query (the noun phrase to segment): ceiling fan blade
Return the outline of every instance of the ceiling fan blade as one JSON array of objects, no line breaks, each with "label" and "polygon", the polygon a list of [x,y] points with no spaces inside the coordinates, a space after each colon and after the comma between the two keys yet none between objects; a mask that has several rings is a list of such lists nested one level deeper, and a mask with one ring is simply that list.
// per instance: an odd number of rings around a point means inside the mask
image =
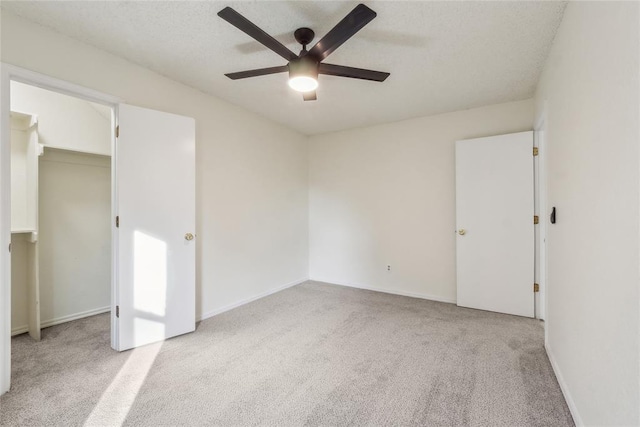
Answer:
[{"label": "ceiling fan blade", "polygon": [[218,16],[225,20],[276,53],[289,61],[298,57],[297,55],[271,36],[233,9],[229,7],[226,7],[219,12],[218,11]]},{"label": "ceiling fan blade", "polygon": [[311,92],[307,92],[303,93],[303,97],[304,101],[312,101],[317,100],[316,90]]},{"label": "ceiling fan blade", "polygon": [[363,4],[359,4],[342,20],[331,30],[310,50],[308,54],[313,56],[319,61],[324,60],[330,54],[378,15],[372,10]]},{"label": "ceiling fan blade", "polygon": [[319,63],[318,73],[328,75],[352,78],[382,82],[390,75],[390,73],[370,70],[351,67],[323,63]]},{"label": "ceiling fan blade", "polygon": [[284,72],[288,72],[288,66],[279,66],[275,67],[271,67],[267,68],[250,70],[225,74],[228,77],[233,80],[241,79],[266,75]]}]

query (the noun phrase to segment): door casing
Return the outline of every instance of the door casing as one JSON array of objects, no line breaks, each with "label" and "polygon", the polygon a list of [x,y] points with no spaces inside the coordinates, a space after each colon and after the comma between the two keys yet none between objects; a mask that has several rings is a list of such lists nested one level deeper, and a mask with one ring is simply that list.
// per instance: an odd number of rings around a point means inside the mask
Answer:
[{"label": "door casing", "polygon": [[[534,128],[534,144],[539,150],[536,158],[535,177],[535,181],[536,185],[535,192],[537,204],[536,207],[536,213],[539,217],[540,221],[537,229],[538,235],[538,241],[536,247],[536,280],[540,287],[536,300],[536,318],[547,321],[546,317],[547,309],[547,289],[549,285],[548,276],[548,240],[549,218],[550,208],[548,200],[547,171],[547,113],[547,104],[545,100],[540,116],[536,120]],[[545,339],[546,337],[546,328],[545,326]]]},{"label": "door casing", "polygon": [[[11,255],[8,249],[11,241],[11,193],[10,148],[10,81],[16,81],[111,107],[112,112],[111,151],[114,158],[116,153],[115,130],[117,123],[118,105],[122,102],[119,98],[13,65],[0,62],[0,314],[0,373],[0,395],[9,391],[11,380]],[[117,271],[117,260],[118,236],[114,221],[112,221],[111,309],[111,346],[115,348],[117,330],[116,325],[115,310],[116,300],[115,295]],[[112,161],[111,179],[112,183],[112,201],[111,206],[113,219],[118,211],[117,200],[117,188],[115,184],[117,169],[116,162]]]}]

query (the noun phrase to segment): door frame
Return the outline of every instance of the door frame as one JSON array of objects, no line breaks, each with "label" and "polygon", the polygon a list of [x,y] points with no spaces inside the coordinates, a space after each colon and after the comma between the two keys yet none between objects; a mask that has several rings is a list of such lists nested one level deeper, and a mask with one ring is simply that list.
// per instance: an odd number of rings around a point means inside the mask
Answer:
[{"label": "door frame", "polygon": [[[535,317],[546,322],[547,306],[547,300],[548,296],[547,289],[549,284],[548,277],[548,229],[549,225],[548,218],[548,206],[547,163],[547,102],[544,101],[541,112],[535,120],[534,127],[534,147],[538,147],[538,156],[534,157],[534,165],[535,175],[534,180],[535,186],[534,190],[535,198],[535,211],[539,218],[536,243],[535,254],[536,283],[539,283],[539,291],[536,300],[536,310]],[[546,341],[546,328],[545,326],[545,343]]]},{"label": "door frame", "polygon": [[[117,206],[116,168],[115,160],[116,148],[116,137],[115,130],[117,123],[118,105],[123,101],[116,97],[10,64],[0,62],[0,312],[4,314],[0,316],[0,396],[9,390],[11,382],[11,255],[8,249],[11,239],[11,195],[10,130],[10,82],[14,81],[26,84],[108,106],[112,110],[111,143],[112,160],[111,165],[111,184],[112,198],[111,202],[112,218],[116,218]],[[111,347],[117,342],[117,331],[115,313],[115,307],[117,299],[116,291],[117,265],[117,242],[118,236],[114,221],[112,221],[111,288]]]}]

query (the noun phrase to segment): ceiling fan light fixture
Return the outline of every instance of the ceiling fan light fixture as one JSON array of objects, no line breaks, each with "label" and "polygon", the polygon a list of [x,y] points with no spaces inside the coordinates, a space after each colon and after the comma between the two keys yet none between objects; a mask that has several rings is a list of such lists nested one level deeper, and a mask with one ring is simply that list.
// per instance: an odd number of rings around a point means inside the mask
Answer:
[{"label": "ceiling fan light fixture", "polygon": [[303,56],[289,62],[289,81],[288,83],[291,88],[299,92],[310,92],[315,90],[318,86],[318,62],[307,56]]},{"label": "ceiling fan light fixture", "polygon": [[290,77],[288,83],[291,88],[299,92],[309,92],[315,90],[318,86],[318,81],[312,77],[308,76],[297,76],[295,77]]}]

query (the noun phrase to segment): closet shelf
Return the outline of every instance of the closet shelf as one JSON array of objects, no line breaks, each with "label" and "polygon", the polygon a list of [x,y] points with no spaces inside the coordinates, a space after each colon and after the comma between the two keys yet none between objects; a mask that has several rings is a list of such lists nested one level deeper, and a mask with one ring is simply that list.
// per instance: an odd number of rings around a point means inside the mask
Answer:
[{"label": "closet shelf", "polygon": [[37,230],[12,230],[11,234],[13,235],[26,236],[22,238],[24,239],[30,243],[34,243],[34,244],[38,242],[38,234]]},{"label": "closet shelf", "polygon": [[59,146],[47,144],[43,144],[42,147],[46,150],[54,150],[66,152],[71,153],[91,155],[107,157],[111,157],[111,153],[107,153],[87,150],[80,150],[75,148],[69,147]]}]

